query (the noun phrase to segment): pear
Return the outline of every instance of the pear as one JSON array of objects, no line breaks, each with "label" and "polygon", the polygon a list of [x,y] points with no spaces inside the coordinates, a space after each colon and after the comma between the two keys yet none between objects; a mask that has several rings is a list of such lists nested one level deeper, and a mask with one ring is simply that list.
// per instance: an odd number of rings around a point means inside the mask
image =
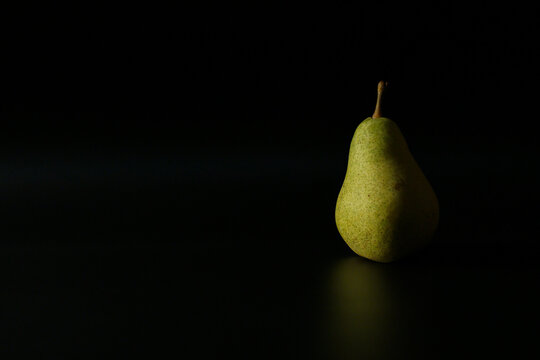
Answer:
[{"label": "pear", "polygon": [[360,123],[355,131],[350,148],[346,175],[338,197],[335,212],[335,219],[339,233],[351,249],[360,256],[379,262],[391,262],[415,252],[429,243],[438,225],[439,217],[439,207],[438,200],[430,184],[410,152],[407,144],[399,128],[395,122],[381,115],[382,99],[387,83],[382,81],[378,85],[378,95],[374,114]]}]

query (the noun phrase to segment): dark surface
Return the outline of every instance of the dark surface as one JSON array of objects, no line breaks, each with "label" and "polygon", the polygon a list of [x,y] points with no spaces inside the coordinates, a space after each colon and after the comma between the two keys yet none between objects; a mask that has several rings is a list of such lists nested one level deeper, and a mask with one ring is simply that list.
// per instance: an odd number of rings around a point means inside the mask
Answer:
[{"label": "dark surface", "polygon": [[[363,8],[311,9],[248,9],[250,16],[232,10],[154,9],[134,6],[109,10],[69,9],[71,16],[13,13],[14,24],[2,23],[7,28],[1,120],[0,177],[1,336],[2,353],[99,354],[105,352],[183,355],[194,358],[222,358],[229,355],[251,358],[379,359],[536,357],[540,315],[538,287],[540,271],[536,204],[539,200],[538,144],[535,130],[539,49],[534,37],[537,25],[534,8],[389,7],[383,4]],[[438,194],[441,209],[440,226],[431,245],[416,255],[391,264],[378,264],[355,256],[339,236],[334,221],[334,205],[346,171],[348,147],[357,124],[373,112],[376,84],[383,77],[391,82],[385,111],[399,124],[413,154]]]},{"label": "dark surface", "polygon": [[[433,244],[415,257],[391,264],[376,264],[355,256],[340,238],[334,225],[333,208],[342,175],[345,154],[303,154],[276,150],[245,155],[224,153],[218,163],[205,158],[185,162],[180,155],[157,155],[152,161],[140,159],[134,167],[129,159],[117,159],[114,166],[103,167],[89,160],[84,166],[49,161],[58,179],[37,178],[40,185],[26,183],[11,172],[16,185],[5,182],[3,226],[2,265],[3,326],[8,332],[1,349],[7,352],[99,352],[108,350],[188,353],[210,358],[240,354],[260,357],[343,358],[365,355],[370,358],[417,358],[422,354],[446,358],[460,357],[464,353],[480,356],[529,354],[534,351],[539,317],[537,286],[540,274],[534,214],[519,213],[520,199],[532,199],[530,189],[538,180],[504,174],[520,172],[516,163],[500,165],[499,173],[486,166],[469,171],[490,172],[498,179],[487,186],[453,174],[464,166],[474,167],[468,160],[437,153],[421,163],[430,173],[441,203],[441,225]],[[514,195],[492,200],[495,187],[503,187]],[[475,187],[475,201],[467,200],[468,187]],[[445,162],[449,169],[436,171],[435,161]],[[240,169],[225,176],[221,168]],[[76,178],[77,174],[92,174],[97,178]],[[73,176],[68,185],[61,180]]]}]

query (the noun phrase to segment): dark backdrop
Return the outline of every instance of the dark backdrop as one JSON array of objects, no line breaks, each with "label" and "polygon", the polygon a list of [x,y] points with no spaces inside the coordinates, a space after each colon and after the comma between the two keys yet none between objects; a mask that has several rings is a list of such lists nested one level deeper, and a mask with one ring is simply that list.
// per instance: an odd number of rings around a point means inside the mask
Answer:
[{"label": "dark backdrop", "polygon": [[[387,358],[451,357],[471,352],[483,355],[531,353],[537,328],[538,238],[536,205],[539,201],[537,155],[537,88],[539,55],[537,9],[514,4],[477,6],[381,4],[326,7],[221,7],[189,8],[143,4],[74,6],[57,4],[5,11],[2,32],[0,212],[4,327],[10,333],[1,349],[10,352],[165,350],[218,358],[232,353],[258,357]],[[438,195],[441,209],[440,225],[432,245],[417,256],[386,266],[355,257],[340,237],[334,224],[334,206],[346,169],[349,144],[357,124],[373,113],[377,82],[383,78],[391,83],[384,110],[400,127],[413,153]]]}]

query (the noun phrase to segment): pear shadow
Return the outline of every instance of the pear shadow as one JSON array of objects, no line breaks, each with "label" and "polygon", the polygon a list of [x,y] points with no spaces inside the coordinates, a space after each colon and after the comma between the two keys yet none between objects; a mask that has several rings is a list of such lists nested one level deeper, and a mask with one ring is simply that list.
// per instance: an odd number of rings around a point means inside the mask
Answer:
[{"label": "pear shadow", "polygon": [[[417,358],[424,355],[430,348],[430,336],[434,335],[431,324],[431,296],[430,291],[431,273],[413,268],[404,268],[396,264],[382,264],[355,256],[337,259],[327,267],[322,281],[320,301],[318,305],[318,350],[322,358],[345,359],[367,358],[372,359],[401,358]],[[420,340],[411,329],[430,335]]]}]

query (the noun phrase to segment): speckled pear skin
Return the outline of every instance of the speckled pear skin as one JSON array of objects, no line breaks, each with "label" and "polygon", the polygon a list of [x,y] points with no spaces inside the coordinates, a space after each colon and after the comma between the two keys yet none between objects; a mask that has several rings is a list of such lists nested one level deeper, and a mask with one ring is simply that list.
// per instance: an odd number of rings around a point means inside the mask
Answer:
[{"label": "speckled pear skin", "polygon": [[338,231],[351,249],[360,256],[379,262],[391,262],[408,255],[428,244],[437,227],[439,218],[439,207],[437,198],[431,186],[413,157],[399,128],[392,120],[382,117],[373,118],[369,117],[359,124],[355,132],[351,143],[346,176],[337,200],[335,215]]}]

